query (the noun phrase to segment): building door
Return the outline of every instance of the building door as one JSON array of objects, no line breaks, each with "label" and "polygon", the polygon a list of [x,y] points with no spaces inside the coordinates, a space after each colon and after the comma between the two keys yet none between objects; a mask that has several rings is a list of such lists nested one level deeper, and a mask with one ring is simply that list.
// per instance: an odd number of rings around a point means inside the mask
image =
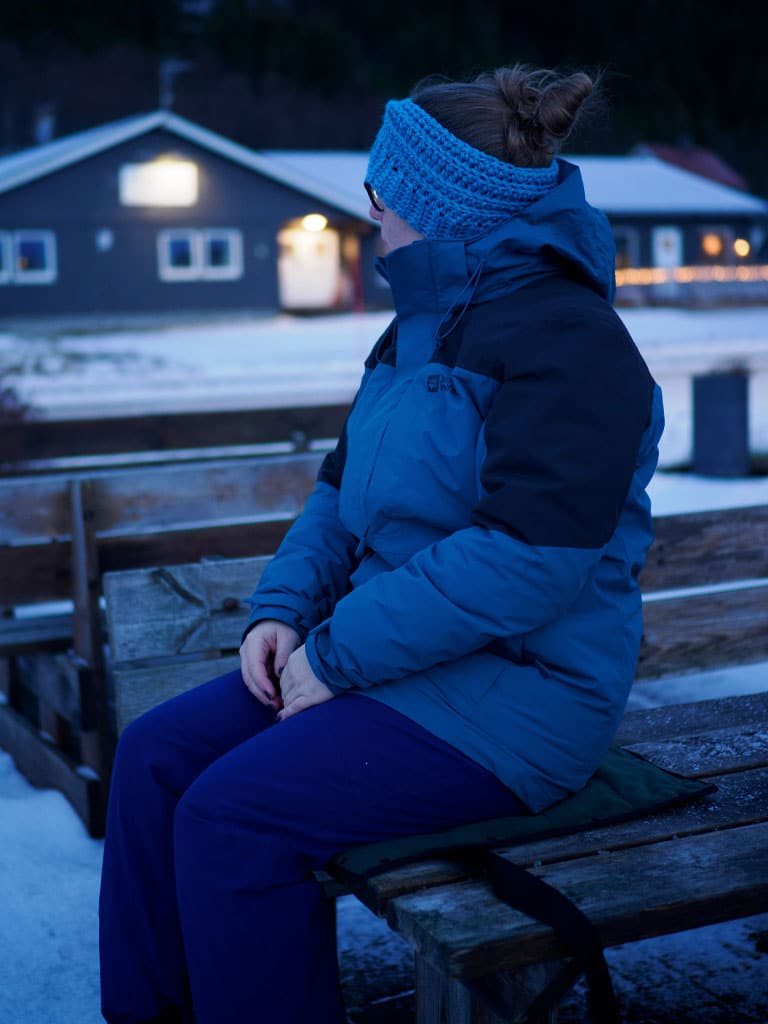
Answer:
[{"label": "building door", "polygon": [[300,225],[288,225],[278,233],[278,275],[280,306],[284,309],[289,310],[326,309],[338,304],[341,281],[340,237],[337,231],[328,227],[318,230],[310,230]]},{"label": "building door", "polygon": [[652,232],[652,261],[654,266],[669,269],[680,267],[683,263],[683,238],[681,229],[673,226],[660,226],[654,228]]}]

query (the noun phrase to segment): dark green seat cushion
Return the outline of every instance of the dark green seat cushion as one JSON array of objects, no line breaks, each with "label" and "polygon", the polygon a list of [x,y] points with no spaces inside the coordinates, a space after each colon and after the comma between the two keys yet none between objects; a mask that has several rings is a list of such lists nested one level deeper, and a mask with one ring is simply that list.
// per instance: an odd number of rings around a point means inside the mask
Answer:
[{"label": "dark green seat cushion", "polygon": [[614,746],[609,750],[601,766],[583,789],[540,813],[490,819],[435,833],[406,836],[353,848],[338,855],[330,861],[327,870],[350,886],[372,876],[427,857],[450,853],[451,849],[472,846],[488,848],[514,845],[535,839],[566,834],[597,826],[620,822],[678,805],[705,794],[714,792],[716,788],[712,783],[690,779],[660,767],[632,752]]}]

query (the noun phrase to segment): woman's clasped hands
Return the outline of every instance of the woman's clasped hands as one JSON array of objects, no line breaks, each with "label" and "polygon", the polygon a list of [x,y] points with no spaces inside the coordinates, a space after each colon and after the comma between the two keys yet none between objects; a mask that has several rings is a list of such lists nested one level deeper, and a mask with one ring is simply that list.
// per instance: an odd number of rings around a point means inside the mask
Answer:
[{"label": "woman's clasped hands", "polygon": [[247,688],[261,703],[272,706],[277,712],[277,719],[281,721],[311,706],[330,700],[335,694],[319,680],[310,666],[298,633],[291,627],[277,620],[265,619],[257,623],[247,635],[240,649],[242,675]]}]

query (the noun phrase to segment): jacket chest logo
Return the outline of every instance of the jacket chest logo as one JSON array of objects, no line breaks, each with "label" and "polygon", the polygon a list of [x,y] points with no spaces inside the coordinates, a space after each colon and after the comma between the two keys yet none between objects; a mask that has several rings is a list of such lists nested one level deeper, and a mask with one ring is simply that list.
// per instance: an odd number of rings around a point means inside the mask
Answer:
[{"label": "jacket chest logo", "polygon": [[432,374],[427,377],[427,390],[430,392],[447,392],[456,395],[458,393],[452,377],[446,375]]}]

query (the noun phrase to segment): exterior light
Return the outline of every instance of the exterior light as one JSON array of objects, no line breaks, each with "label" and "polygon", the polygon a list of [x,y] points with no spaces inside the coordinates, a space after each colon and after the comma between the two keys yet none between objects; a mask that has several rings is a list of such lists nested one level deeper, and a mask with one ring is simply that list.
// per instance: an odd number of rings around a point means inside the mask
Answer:
[{"label": "exterior light", "polygon": [[751,250],[750,242],[743,238],[737,238],[734,242],[734,251],[737,256],[743,258],[748,256]]},{"label": "exterior light", "polygon": [[723,241],[721,236],[712,232],[709,232],[701,237],[701,247],[703,252],[706,256],[714,258],[720,256],[723,251]]},{"label": "exterior light", "polygon": [[195,205],[198,198],[198,167],[194,162],[170,158],[163,158],[140,164],[126,164],[121,167],[119,173],[119,194],[122,205],[135,206],[187,207]]},{"label": "exterior light", "polygon": [[324,215],[313,213],[302,218],[301,224],[304,230],[311,232],[320,232],[326,229],[328,225],[328,220]]}]

